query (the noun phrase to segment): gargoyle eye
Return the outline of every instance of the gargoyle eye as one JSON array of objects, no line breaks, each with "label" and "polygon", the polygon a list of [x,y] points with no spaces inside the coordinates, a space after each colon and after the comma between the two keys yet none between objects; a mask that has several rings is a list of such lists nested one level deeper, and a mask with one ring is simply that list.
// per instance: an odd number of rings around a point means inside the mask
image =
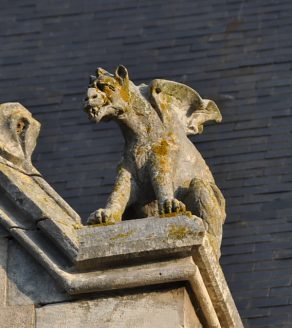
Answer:
[{"label": "gargoyle eye", "polygon": [[158,95],[161,91],[161,89],[160,88],[156,88],[155,91]]},{"label": "gargoyle eye", "polygon": [[107,87],[113,91],[115,91],[115,87],[113,85],[106,83],[97,83],[96,86],[96,88],[102,91],[105,91],[106,86]]},{"label": "gargoyle eye", "polygon": [[100,91],[104,91],[105,85],[106,84],[102,84],[98,83],[96,84],[96,88],[100,90]]},{"label": "gargoyle eye", "polygon": [[17,122],[16,129],[17,134],[19,134],[19,135],[25,131],[27,126],[26,122],[24,120],[20,120]]}]

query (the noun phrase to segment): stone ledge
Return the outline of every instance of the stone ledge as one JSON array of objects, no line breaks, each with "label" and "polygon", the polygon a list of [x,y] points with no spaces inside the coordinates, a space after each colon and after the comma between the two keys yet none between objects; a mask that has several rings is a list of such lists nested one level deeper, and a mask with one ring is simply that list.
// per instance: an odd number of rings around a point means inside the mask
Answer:
[{"label": "stone ledge", "polygon": [[110,226],[85,227],[77,231],[79,242],[79,250],[76,261],[76,265],[80,268],[95,268],[101,264],[126,263],[125,261],[130,260],[132,264],[136,258],[141,262],[148,259],[155,260],[168,257],[182,255],[189,255],[193,246],[200,245],[205,232],[205,229],[201,219],[195,216],[189,217],[183,215],[167,218],[149,218],[136,220],[124,221]]}]

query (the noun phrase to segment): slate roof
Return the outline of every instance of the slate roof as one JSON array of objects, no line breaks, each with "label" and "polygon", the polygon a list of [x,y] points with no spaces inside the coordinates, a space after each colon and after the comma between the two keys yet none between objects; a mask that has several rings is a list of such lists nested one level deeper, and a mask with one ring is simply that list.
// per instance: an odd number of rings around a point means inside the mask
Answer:
[{"label": "slate roof", "polygon": [[246,327],[292,327],[292,203],[291,199],[292,181],[291,94],[292,74],[292,2],[287,0],[224,1],[160,0],[137,1],[51,0],[14,0],[1,2],[0,21],[0,102],[18,101],[28,108],[42,124],[42,131],[34,158],[34,163],[48,181],[84,219],[93,210],[104,205],[112,186],[123,143],[119,129],[112,123],[93,126],[81,110],[89,74],[99,65],[112,72],[120,62],[127,66],[131,77],[137,84],[159,77],[186,83],[198,91],[203,97],[215,100],[220,107],[224,122],[205,128],[204,134],[193,139],[210,166],[227,200],[228,216],[224,231],[222,265],[236,302]]}]

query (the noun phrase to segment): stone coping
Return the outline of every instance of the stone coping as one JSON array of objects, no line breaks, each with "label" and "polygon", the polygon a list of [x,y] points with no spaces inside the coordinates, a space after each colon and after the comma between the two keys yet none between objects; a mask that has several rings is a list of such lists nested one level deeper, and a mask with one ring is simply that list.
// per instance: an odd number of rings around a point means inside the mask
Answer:
[{"label": "stone coping", "polygon": [[78,215],[54,190],[42,177],[33,175],[26,174],[10,166],[0,163],[0,189],[1,193],[0,208],[0,223],[7,229],[15,228],[28,229],[41,229],[45,235],[52,239],[62,252],[73,262],[77,255],[79,245],[76,232],[76,226],[80,226],[81,219]]},{"label": "stone coping", "polygon": [[190,254],[193,246],[201,244],[205,229],[201,219],[195,216],[176,215],[178,216],[164,218],[154,217],[120,222],[113,225],[101,226],[88,226],[78,230],[77,234],[79,242],[79,249],[76,261],[77,266],[81,268],[85,268],[95,267],[100,264],[106,264],[123,263],[127,260],[141,259],[145,260],[149,259],[154,260],[162,257],[184,255]]}]

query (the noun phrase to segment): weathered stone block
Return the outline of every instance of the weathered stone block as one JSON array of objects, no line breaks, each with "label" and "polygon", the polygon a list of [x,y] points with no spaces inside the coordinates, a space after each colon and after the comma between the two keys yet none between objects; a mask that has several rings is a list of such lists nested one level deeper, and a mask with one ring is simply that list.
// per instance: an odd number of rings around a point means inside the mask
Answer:
[{"label": "weathered stone block", "polygon": [[47,304],[47,303],[58,302],[72,299],[73,297],[67,294],[55,281],[40,264],[37,263],[19,244],[12,240],[9,242],[8,274],[8,290],[7,301],[8,305]]},{"label": "weathered stone block", "polygon": [[201,243],[205,230],[204,226],[201,219],[196,217],[178,216],[167,218],[151,218],[136,220],[124,221],[113,225],[105,226],[89,227],[78,230],[78,236],[80,244],[77,260],[77,266],[82,267],[86,266],[88,267],[103,263],[122,261],[139,257],[139,259],[147,257],[153,260],[161,255],[166,256],[173,254],[190,252],[192,247]]},{"label": "weathered stone block", "polygon": [[1,307],[0,305],[0,328],[34,328],[35,326],[35,313],[34,306],[30,305],[25,305],[27,306],[15,306]]},{"label": "weathered stone block", "polygon": [[97,299],[97,300],[49,305],[36,309],[36,328],[66,327],[75,328],[88,327],[95,328],[139,328],[151,328],[155,327],[164,328],[177,328],[181,327],[188,328],[198,328],[202,327],[196,314],[193,308],[190,304],[190,300],[185,288],[180,288],[172,290],[156,292],[142,293],[138,294]]}]

